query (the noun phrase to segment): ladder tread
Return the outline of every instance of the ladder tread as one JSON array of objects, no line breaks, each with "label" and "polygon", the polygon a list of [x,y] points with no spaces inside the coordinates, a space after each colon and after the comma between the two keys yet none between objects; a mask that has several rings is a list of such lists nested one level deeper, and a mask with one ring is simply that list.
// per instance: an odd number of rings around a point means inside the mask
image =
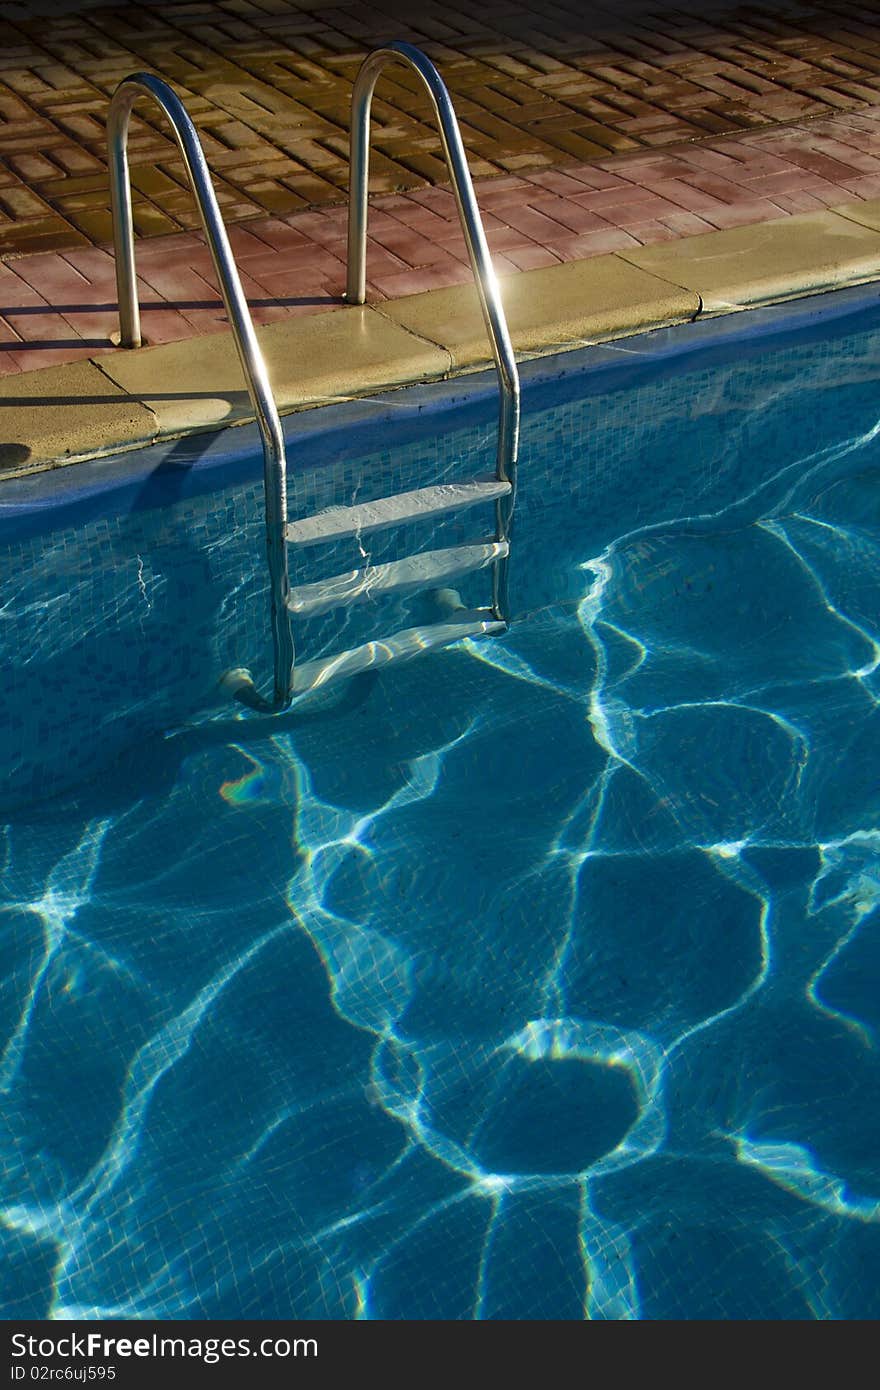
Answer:
[{"label": "ladder tread", "polygon": [[438,586],[458,576],[483,568],[509,555],[508,542],[491,540],[448,548],[421,552],[401,559],[372,566],[368,565],[316,582],[305,584],[292,589],[288,599],[288,610],[302,617],[315,615],[337,607],[369,599],[381,594],[411,591]]},{"label": "ladder tread", "polygon": [[443,483],[348,506],[334,506],[286,524],[286,537],[288,542],[305,545],[331,541],[411,520],[425,519],[449,511],[496,499],[511,494],[511,484],[492,475],[465,482]]},{"label": "ladder tread", "polygon": [[337,654],[300,663],[294,670],[294,695],[300,695],[339,679],[386,666],[394,661],[406,660],[430,649],[449,645],[464,638],[499,634],[505,632],[508,624],[497,618],[490,608],[470,610],[458,610],[441,622],[404,629],[385,639],[371,641]]}]

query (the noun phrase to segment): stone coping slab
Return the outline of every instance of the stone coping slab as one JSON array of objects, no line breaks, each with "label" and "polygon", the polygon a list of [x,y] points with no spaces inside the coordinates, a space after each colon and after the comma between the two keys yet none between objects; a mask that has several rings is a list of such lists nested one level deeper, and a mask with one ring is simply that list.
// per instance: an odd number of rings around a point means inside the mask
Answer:
[{"label": "stone coping slab", "polygon": [[[369,394],[381,389],[445,377],[451,364],[449,352],[412,334],[368,306],[349,306],[327,314],[282,321],[257,330],[279,412],[288,412]],[[101,356],[100,367],[110,380],[153,412],[158,434],[167,435],[220,426],[254,418],[232,334],[226,331],[209,337]]]},{"label": "stone coping slab", "polygon": [[880,272],[880,231],[835,212],[828,211],[729,229],[620,253],[622,259],[700,295],[703,314],[722,313],[755,305],[823,291],[877,277]]},{"label": "stone coping slab", "polygon": [[880,231],[880,198],[855,202],[849,202],[835,207],[831,210],[839,215],[873,230]]},{"label": "stone coping slab", "polygon": [[105,452],[108,447],[117,450],[138,446],[155,437],[155,418],[148,407],[113,382],[92,362],[87,360],[27,373],[0,381],[0,478]]},{"label": "stone coping slab", "polygon": [[[524,272],[500,279],[514,347],[520,356],[545,355],[677,323],[880,278],[880,199],[819,213],[689,237],[679,241]],[[0,380],[0,477],[9,477],[149,444],[158,440],[254,419],[230,332],[118,353]],[[464,285],[366,306],[346,306],[318,316],[286,319],[257,329],[280,411],[284,413],[483,369],[493,361],[473,286]]]},{"label": "stone coping slab", "polygon": [[[700,312],[699,296],[626,262],[617,253],[499,278],[513,347],[519,356],[558,351],[692,319]],[[380,304],[380,313],[412,332],[449,352],[455,370],[481,368],[492,360],[487,334],[472,284],[414,295]]]}]

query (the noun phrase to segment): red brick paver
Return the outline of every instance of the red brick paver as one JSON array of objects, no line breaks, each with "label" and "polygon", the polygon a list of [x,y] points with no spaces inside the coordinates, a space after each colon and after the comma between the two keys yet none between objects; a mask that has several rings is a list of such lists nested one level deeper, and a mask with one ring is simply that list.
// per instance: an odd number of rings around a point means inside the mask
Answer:
[{"label": "red brick paver", "polygon": [[[656,151],[477,181],[477,191],[496,268],[504,274],[743,224],[764,221],[880,195],[880,105],[793,127]],[[86,247],[16,259],[0,266],[0,373],[13,373],[113,350],[108,337],[117,326],[113,257],[101,248]],[[230,228],[230,236],[255,320],[262,324],[290,315],[328,311],[341,303],[345,274],[345,207],[327,207],[280,217],[268,217]],[[470,273],[453,197],[448,188],[427,187],[371,200],[367,267],[369,297],[378,300],[469,281]],[[138,240],[137,253],[145,338],[154,344],[219,331],[226,327],[207,249],[197,233]]]},{"label": "red brick paver", "polygon": [[[233,223],[343,201],[346,178],[351,83],[367,50],[394,37],[422,45],[439,65],[451,89],[476,175],[523,174],[639,149],[664,147],[872,106],[880,102],[880,0],[764,0],[764,4],[679,0],[674,9],[657,0],[486,0],[477,7],[458,0],[371,0],[336,5],[318,0],[137,0],[128,4],[69,0],[58,11],[49,0],[0,5],[0,256],[102,244],[110,236],[104,131],[108,98],[123,75],[147,67],[175,84],[200,131],[226,217]],[[436,130],[415,76],[398,66],[384,74],[375,103],[373,185],[376,192],[401,192],[445,179]],[[131,144],[136,226],[143,236],[196,227],[198,221],[176,150],[158,111],[144,103],[133,118]],[[814,150],[813,171],[832,182],[839,160],[833,149]]]}]

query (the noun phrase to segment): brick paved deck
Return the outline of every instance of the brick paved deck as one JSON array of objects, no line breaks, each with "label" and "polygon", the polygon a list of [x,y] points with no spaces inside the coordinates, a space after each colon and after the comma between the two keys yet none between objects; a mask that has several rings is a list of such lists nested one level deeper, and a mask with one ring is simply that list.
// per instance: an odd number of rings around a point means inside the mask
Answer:
[{"label": "brick paved deck", "polygon": [[[0,4],[0,376],[107,352],[116,322],[103,130],[108,96],[122,75],[147,67],[175,82],[200,130],[256,321],[333,309],[343,291],[347,137],[351,83],[366,50],[392,35],[411,39],[432,53],[454,93],[497,268],[504,273],[880,196],[880,0],[818,0],[813,7],[783,0],[748,6],[714,0],[711,21],[689,0],[674,9],[640,0],[604,7],[591,0],[486,0],[475,19],[461,3],[421,3],[415,22],[401,0],[333,7],[318,0],[147,0],[115,8],[96,0],[66,0],[70,13],[58,14],[58,0]],[[435,134],[413,77],[396,68],[383,78],[376,101],[368,282],[371,298],[395,297],[468,280],[470,273]],[[160,343],[220,330],[226,325],[190,193],[161,117],[147,106],[132,124],[131,152],[146,338]]]},{"label": "brick paved deck", "polygon": [[[351,84],[366,50],[393,36],[422,44],[441,66],[455,99],[476,175],[518,174],[645,148],[663,147],[871,106],[880,102],[880,0],[777,0],[739,5],[719,0],[618,0],[604,4],[591,0],[485,0],[477,7],[458,0],[388,0],[335,6],[315,0],[145,0],[117,6],[69,0],[66,15],[51,1],[0,5],[0,255],[100,244],[110,237],[103,126],[108,98],[121,76],[148,67],[176,84],[200,130],[226,216],[236,222],[341,201],[347,176],[347,136]],[[445,178],[435,131],[413,76],[401,69],[385,75],[376,100],[374,189],[399,193]],[[194,227],[196,218],[176,153],[159,114],[145,107],[131,130],[137,226],[142,236]]]},{"label": "brick paved deck", "polygon": [[[880,196],[880,108],[739,137],[479,181],[476,187],[496,268],[503,274],[711,231]],[[0,375],[57,364],[111,350],[110,335],[117,327],[113,257],[104,249],[87,246],[59,252],[27,256],[0,265]],[[340,304],[345,276],[345,206],[259,219],[231,228],[231,239],[256,322],[267,323],[289,315],[327,311]],[[471,274],[451,192],[433,187],[372,199],[367,269],[369,297],[375,301],[468,281]],[[137,249],[145,340],[155,344],[221,331],[226,324],[207,249],[196,232],[139,241]]]}]

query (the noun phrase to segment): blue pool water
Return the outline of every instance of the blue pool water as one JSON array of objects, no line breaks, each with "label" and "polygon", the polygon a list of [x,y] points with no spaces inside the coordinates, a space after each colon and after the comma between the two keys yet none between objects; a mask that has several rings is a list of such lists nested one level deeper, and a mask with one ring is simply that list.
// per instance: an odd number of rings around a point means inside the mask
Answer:
[{"label": "blue pool water", "polygon": [[[4,655],[3,966],[0,1012],[0,1230],[4,1316],[487,1318],[863,1318],[880,1314],[880,714],[880,309],[844,298],[828,316],[663,334],[561,359],[529,376],[511,575],[516,620],[506,638],[463,644],[340,686],[276,721],[232,716],[215,683],[229,665],[267,666],[258,461],[247,433],[3,486],[0,498],[0,636]],[[297,424],[290,459],[294,511],[474,474],[492,458],[494,406],[490,382],[450,410],[429,390]],[[306,657],[431,616],[424,597],[316,620],[300,632]],[[415,527],[370,540],[373,559],[466,535],[468,514],[424,534]],[[310,555],[308,579],[341,566],[338,548]],[[485,603],[479,575],[462,598]]]}]

